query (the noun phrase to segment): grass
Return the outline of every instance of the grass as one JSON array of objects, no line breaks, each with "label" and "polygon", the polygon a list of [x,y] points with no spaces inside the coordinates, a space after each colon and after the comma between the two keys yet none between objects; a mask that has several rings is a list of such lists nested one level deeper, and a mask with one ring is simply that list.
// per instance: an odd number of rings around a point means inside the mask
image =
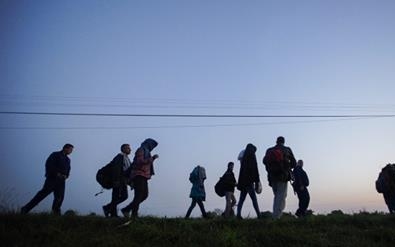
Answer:
[{"label": "grass", "polygon": [[288,216],[276,221],[269,219],[243,219],[245,220],[215,218],[211,219],[154,218],[145,217],[134,220],[131,224],[125,227],[119,226],[126,221],[122,219],[108,219],[96,216],[83,216],[73,215],[58,217],[48,214],[38,214],[22,215],[11,213],[2,213],[0,217],[0,240],[3,246],[89,246],[99,247],[104,246],[238,246],[357,246],[393,246],[395,242],[395,216],[376,213],[371,214],[363,213],[348,215],[336,213],[328,215],[314,215],[304,219],[298,219]]}]

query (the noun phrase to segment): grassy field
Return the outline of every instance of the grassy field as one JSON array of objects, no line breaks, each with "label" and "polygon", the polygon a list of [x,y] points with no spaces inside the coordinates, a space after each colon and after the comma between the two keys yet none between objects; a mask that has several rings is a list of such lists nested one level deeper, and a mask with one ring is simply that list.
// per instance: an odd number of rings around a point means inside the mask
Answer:
[{"label": "grassy field", "polygon": [[395,215],[361,213],[352,215],[337,214],[310,216],[304,219],[298,219],[288,216],[284,217],[280,220],[274,221],[269,218],[263,219],[245,219],[241,220],[233,219],[226,220],[219,217],[211,219],[199,219],[161,218],[144,217],[134,220],[129,226],[119,226],[126,221],[122,219],[108,219],[96,216],[81,216],[73,215],[57,217],[49,214],[41,214],[21,215],[9,213],[0,215],[0,240],[1,246],[9,247],[14,246],[46,246],[50,247],[61,246],[92,246],[96,247],[107,246],[246,246],[367,246],[395,246]]}]

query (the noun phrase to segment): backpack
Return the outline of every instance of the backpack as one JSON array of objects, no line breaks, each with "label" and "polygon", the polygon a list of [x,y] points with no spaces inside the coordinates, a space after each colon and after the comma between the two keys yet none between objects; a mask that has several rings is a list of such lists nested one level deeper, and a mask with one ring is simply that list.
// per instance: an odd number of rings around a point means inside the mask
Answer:
[{"label": "backpack", "polygon": [[395,193],[395,164],[387,164],[382,170],[380,173],[378,178],[375,183],[377,192],[380,193]]},{"label": "backpack", "polygon": [[96,174],[96,181],[105,189],[111,189],[113,186],[113,181],[111,171],[112,173],[112,163],[108,163],[108,164],[98,170]]},{"label": "backpack", "polygon": [[380,173],[379,177],[378,178],[375,183],[376,191],[379,193],[383,193],[384,191],[384,183],[382,174]]},{"label": "backpack", "polygon": [[275,148],[268,149],[264,159],[266,167],[266,169],[269,173],[276,174],[282,173],[285,169],[284,162],[285,164],[284,154],[282,149],[278,147],[273,147]]},{"label": "backpack", "polygon": [[217,195],[221,197],[225,196],[224,180],[223,177],[220,177],[219,181],[215,184],[214,188]]}]

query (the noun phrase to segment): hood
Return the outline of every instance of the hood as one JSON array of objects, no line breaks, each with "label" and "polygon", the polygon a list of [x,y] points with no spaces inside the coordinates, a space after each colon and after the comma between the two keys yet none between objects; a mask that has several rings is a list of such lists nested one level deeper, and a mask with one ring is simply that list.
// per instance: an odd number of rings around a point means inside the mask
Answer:
[{"label": "hood", "polygon": [[249,143],[250,144],[247,144],[244,154],[244,156],[252,155],[255,154],[255,153],[257,149],[253,144]]},{"label": "hood", "polygon": [[158,144],[155,140],[151,138],[147,138],[141,145],[141,147],[147,148],[150,151],[152,151]]}]

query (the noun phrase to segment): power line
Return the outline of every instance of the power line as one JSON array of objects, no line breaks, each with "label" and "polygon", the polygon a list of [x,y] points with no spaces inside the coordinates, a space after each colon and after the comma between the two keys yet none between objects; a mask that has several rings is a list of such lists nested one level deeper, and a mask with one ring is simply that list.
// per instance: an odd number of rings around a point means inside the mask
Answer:
[{"label": "power line", "polygon": [[328,115],[251,115],[229,114],[140,114],[118,113],[84,113],[62,112],[35,112],[13,111],[1,111],[0,114],[7,115],[30,115],[53,116],[82,116],[93,117],[91,116],[100,117],[155,117],[162,118],[160,117],[169,118],[391,118],[395,117],[395,114],[370,114]]},{"label": "power line", "polygon": [[76,127],[24,127],[20,126],[18,127],[14,126],[10,127],[0,127],[0,130],[115,130],[138,129],[167,129],[178,128],[176,129],[185,128],[200,128],[223,127],[230,127],[253,126],[276,125],[298,124],[313,123],[328,122],[351,121],[366,119],[374,119],[372,118],[338,118],[334,119],[307,120],[297,121],[283,121],[261,122],[251,123],[217,124],[207,124],[187,125],[185,124],[181,125],[179,124],[173,125],[139,126],[114,126],[110,127],[106,126],[98,126]]}]

